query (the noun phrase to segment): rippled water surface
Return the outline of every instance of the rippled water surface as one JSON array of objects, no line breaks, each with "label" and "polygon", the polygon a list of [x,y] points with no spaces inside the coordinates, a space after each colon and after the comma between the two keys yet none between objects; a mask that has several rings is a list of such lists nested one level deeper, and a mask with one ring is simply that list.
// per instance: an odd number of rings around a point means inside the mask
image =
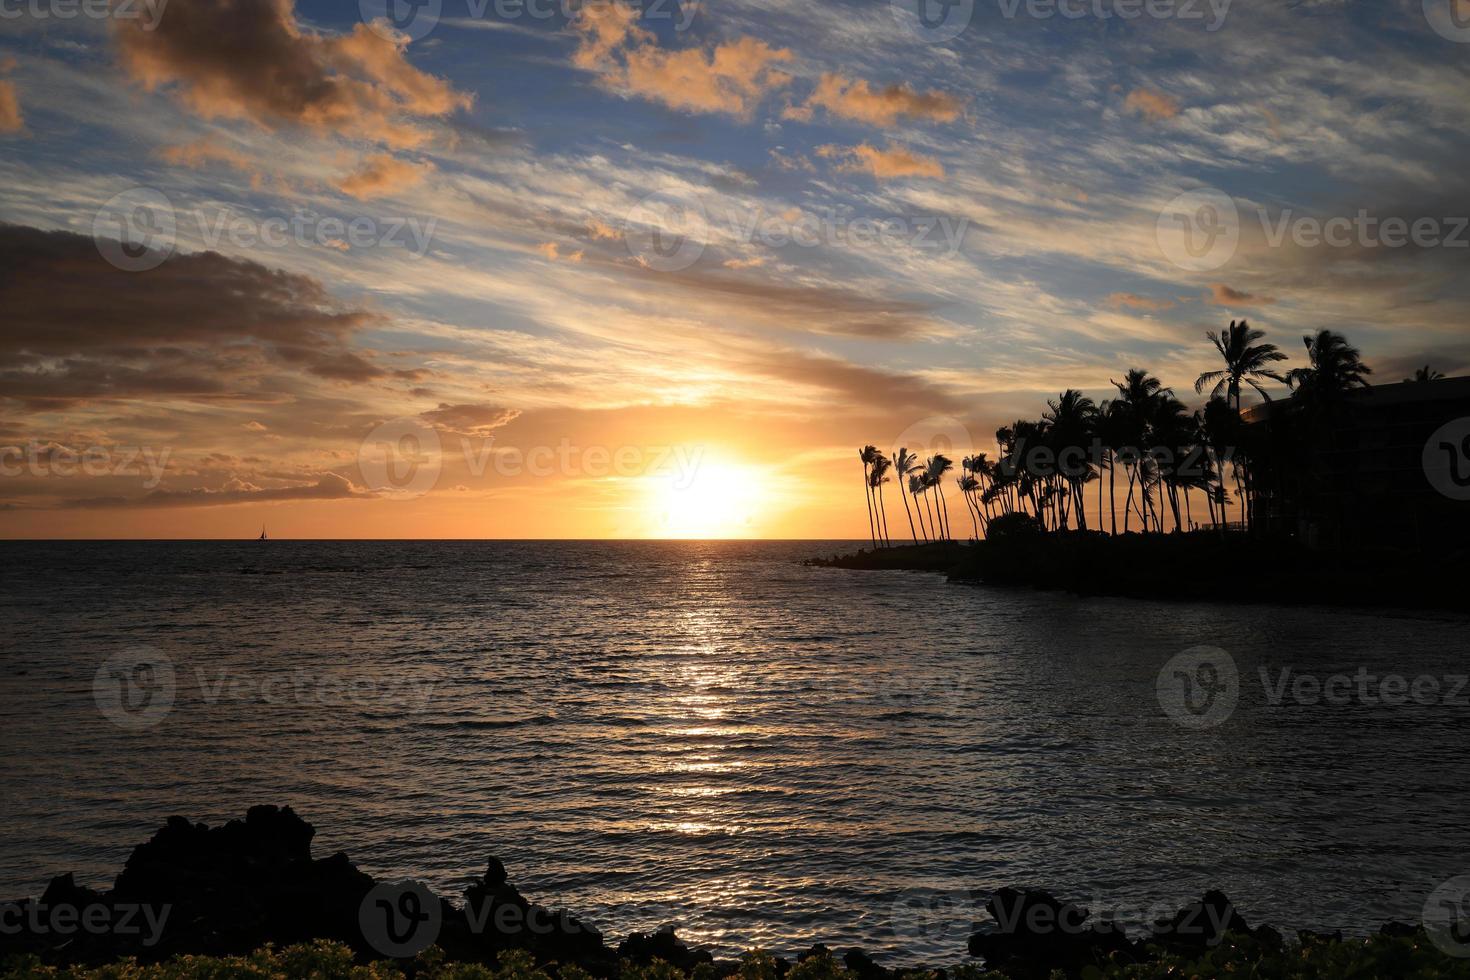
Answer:
[{"label": "rippled water surface", "polygon": [[[668,922],[725,952],[762,944],[786,953],[819,941],[888,953],[893,961],[958,958],[984,892],[1002,884],[1039,885],[1137,923],[1218,885],[1251,917],[1287,927],[1372,928],[1388,917],[1415,919],[1434,884],[1470,869],[1469,689],[1452,704],[1269,704],[1257,671],[1288,666],[1317,677],[1367,670],[1451,678],[1468,671],[1466,617],[1096,599],[949,585],[937,576],[805,569],[799,559],[839,549],[837,543],[280,543],[3,544],[3,765],[0,769],[0,898],[36,894],[59,871],[102,885],[170,813],[218,823],[259,802],[288,803],[318,827],[316,854],[342,849],[373,875],[417,875],[456,893],[495,853],[527,896],[573,910],[612,935]],[[1176,653],[1202,643],[1229,651],[1243,679],[1240,707],[1217,729],[1190,730],[1167,717],[1155,692],[1160,669]],[[106,659],[145,645],[174,665],[176,700],[155,726],[130,732],[105,720],[94,699],[94,677]]]}]

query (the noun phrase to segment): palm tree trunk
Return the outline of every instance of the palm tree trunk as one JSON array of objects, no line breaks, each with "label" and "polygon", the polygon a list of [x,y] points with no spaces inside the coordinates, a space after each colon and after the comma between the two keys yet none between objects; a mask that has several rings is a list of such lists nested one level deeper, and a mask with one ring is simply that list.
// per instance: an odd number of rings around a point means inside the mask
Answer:
[{"label": "palm tree trunk", "polygon": [[874,520],[873,505],[868,463],[864,457],[863,462],[865,493],[865,497],[870,525],[870,540],[875,550],[877,546],[876,526]]},{"label": "palm tree trunk", "polygon": [[882,487],[884,486],[880,483],[876,492],[879,508],[880,521],[885,547],[891,547],[891,541],[886,524],[886,509]]},{"label": "palm tree trunk", "polygon": [[1128,533],[1131,514],[1133,506],[1134,480],[1134,470],[1130,465],[1128,468],[1128,493],[1125,502],[1125,510],[1124,533]]},{"label": "palm tree trunk", "polygon": [[1112,462],[1109,467],[1109,509],[1111,524],[1111,533],[1115,538],[1117,534],[1115,481],[1116,471],[1116,455],[1112,456]]},{"label": "palm tree trunk", "polygon": [[918,542],[918,535],[914,525],[913,516],[910,510],[907,497],[907,492],[901,481],[905,478],[900,473],[898,490],[911,528],[911,536],[916,545]]},{"label": "palm tree trunk", "polygon": [[950,527],[949,516],[947,506],[947,500],[943,492],[942,486],[936,488],[938,491],[943,513],[943,526],[946,540],[953,540],[953,536]]}]

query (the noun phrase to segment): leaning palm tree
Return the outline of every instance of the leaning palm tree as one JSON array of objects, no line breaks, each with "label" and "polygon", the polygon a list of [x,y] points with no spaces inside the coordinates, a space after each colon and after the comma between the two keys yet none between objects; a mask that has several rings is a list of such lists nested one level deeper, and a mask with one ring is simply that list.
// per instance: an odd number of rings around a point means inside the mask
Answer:
[{"label": "leaning palm tree", "polygon": [[882,489],[883,485],[891,481],[887,474],[893,465],[891,461],[881,453],[877,453],[873,460],[870,481],[877,502],[880,533],[885,546],[892,546],[886,523],[886,511]]},{"label": "leaning palm tree", "polygon": [[1202,393],[1206,385],[1213,385],[1210,397],[1219,397],[1223,392],[1239,413],[1242,382],[1248,384],[1269,401],[1271,397],[1257,380],[1263,378],[1285,383],[1285,378],[1267,366],[1287,358],[1273,343],[1255,343],[1265,336],[1264,332],[1250,327],[1245,320],[1231,322],[1228,328],[1218,334],[1206,333],[1226,364],[1225,369],[1202,373],[1195,382],[1196,393]]},{"label": "leaning palm tree", "polygon": [[941,527],[944,539],[948,540],[952,538],[948,517],[947,502],[944,496],[942,479],[953,467],[953,462],[947,457],[942,454],[936,454],[927,461],[926,468],[926,476],[930,486],[938,492],[940,504],[942,508]]},{"label": "leaning palm tree", "polygon": [[956,479],[956,483],[961,492],[972,520],[972,526],[974,530],[974,540],[979,540],[981,534],[979,505],[974,501],[974,495],[979,491],[980,485],[978,481],[974,476],[967,475]]},{"label": "leaning palm tree", "polygon": [[877,448],[869,444],[859,450],[859,456],[862,462],[864,471],[865,497],[870,525],[870,539],[874,547],[877,548],[877,528],[873,505],[871,474],[871,466],[879,454]]},{"label": "leaning palm tree", "polygon": [[1443,373],[1433,369],[1428,364],[1416,369],[1414,376],[1410,378],[1404,378],[1405,382],[1412,382],[1423,383],[1442,379],[1445,377]]},{"label": "leaning palm tree", "polygon": [[915,544],[919,541],[908,499],[911,490],[906,491],[905,486],[911,482],[910,477],[918,468],[917,456],[909,453],[906,447],[900,447],[893,455],[892,459],[899,492],[911,527],[911,535]]},{"label": "leaning palm tree", "polygon": [[916,511],[919,519],[919,525],[924,534],[926,542],[931,540],[930,528],[924,524],[924,509],[920,504],[919,494],[924,492],[927,488],[923,474],[918,472],[911,472],[907,479],[907,486],[909,494],[913,497]]}]

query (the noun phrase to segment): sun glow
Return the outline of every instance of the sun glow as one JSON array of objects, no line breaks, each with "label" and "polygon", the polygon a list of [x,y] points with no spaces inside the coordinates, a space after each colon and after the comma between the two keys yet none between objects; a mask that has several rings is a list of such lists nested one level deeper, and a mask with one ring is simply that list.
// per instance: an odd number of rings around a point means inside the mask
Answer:
[{"label": "sun glow", "polygon": [[704,459],[694,470],[692,476],[659,478],[650,488],[655,529],[662,536],[678,538],[713,538],[746,537],[755,534],[768,503],[761,473],[751,467]]}]

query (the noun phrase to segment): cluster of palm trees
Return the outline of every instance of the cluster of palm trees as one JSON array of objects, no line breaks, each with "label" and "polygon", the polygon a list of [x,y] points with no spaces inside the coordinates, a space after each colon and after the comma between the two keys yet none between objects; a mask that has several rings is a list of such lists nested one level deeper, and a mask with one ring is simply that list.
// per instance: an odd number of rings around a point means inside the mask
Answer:
[{"label": "cluster of palm trees", "polygon": [[[982,452],[962,459],[958,467],[942,451],[923,458],[903,446],[887,456],[871,444],[860,449],[873,545],[891,546],[884,487],[895,482],[914,542],[954,540],[944,485],[949,473],[969,516],[968,537],[982,538],[996,520],[1035,522],[1041,530],[1089,530],[1089,485],[1096,484],[1096,531],[1106,521],[1110,533],[1119,534],[1118,484],[1123,482],[1122,531],[1128,534],[1135,518],[1145,533],[1196,528],[1194,494],[1201,496],[1200,516],[1217,529],[1248,529],[1252,522],[1252,435],[1241,419],[1241,391],[1246,384],[1270,401],[1266,381],[1287,385],[1301,410],[1314,416],[1333,411],[1346,391],[1366,385],[1370,370],[1343,337],[1327,329],[1303,338],[1309,363],[1280,374],[1274,366],[1288,357],[1243,319],[1208,337],[1224,362],[1223,368],[1201,374],[1194,385],[1197,395],[1210,388],[1207,401],[1193,412],[1154,376],[1135,368],[1113,383],[1117,395],[1100,403],[1071,388],[1059,395],[1038,420],[1019,420],[996,431],[996,458]],[[1416,379],[1432,380],[1439,375],[1425,366]],[[1237,520],[1230,520],[1231,501],[1238,503]]]}]

